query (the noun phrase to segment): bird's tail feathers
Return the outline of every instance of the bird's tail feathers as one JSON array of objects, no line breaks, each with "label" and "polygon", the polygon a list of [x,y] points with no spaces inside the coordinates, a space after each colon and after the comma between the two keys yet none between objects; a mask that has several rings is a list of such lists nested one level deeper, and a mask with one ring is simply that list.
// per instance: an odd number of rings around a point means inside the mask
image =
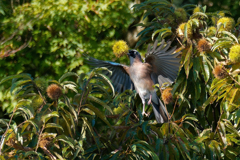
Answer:
[{"label": "bird's tail feathers", "polygon": [[152,104],[155,117],[158,123],[163,123],[168,122],[168,119],[167,112],[164,105],[159,98],[159,103],[157,104],[152,101]]}]

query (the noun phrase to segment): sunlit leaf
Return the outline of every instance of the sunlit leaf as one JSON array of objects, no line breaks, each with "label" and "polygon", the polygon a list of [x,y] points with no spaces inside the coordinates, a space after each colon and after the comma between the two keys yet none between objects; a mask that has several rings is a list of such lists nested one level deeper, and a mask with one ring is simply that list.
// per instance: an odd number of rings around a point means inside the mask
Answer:
[{"label": "sunlit leaf", "polygon": [[43,116],[42,115],[41,121],[42,119],[43,123],[45,123],[50,119],[53,117],[59,117],[59,113],[56,111],[54,111],[50,113]]},{"label": "sunlit leaf", "polygon": [[64,132],[63,128],[61,128],[63,127],[59,125],[54,123],[47,123],[45,127],[46,128],[56,128],[60,129]]}]

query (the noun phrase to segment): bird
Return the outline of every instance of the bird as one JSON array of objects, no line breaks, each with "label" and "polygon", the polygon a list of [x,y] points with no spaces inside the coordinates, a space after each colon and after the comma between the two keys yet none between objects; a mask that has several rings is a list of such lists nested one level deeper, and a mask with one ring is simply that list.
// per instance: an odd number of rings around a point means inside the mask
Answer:
[{"label": "bird", "polygon": [[139,95],[142,101],[143,106],[142,115],[147,115],[145,112],[145,108],[146,100],[148,100],[148,105],[152,105],[155,118],[158,123],[163,123],[168,122],[168,114],[167,110],[165,106],[159,98],[153,85],[159,83],[159,86],[166,82],[173,83],[177,76],[180,64],[180,59],[178,58],[179,52],[174,53],[176,49],[176,46],[169,49],[171,45],[171,40],[165,44],[165,40],[163,40],[158,47],[158,40],[156,40],[153,45],[154,46],[149,45],[145,57],[144,61],[142,61],[142,57],[138,51],[133,49],[129,50],[127,54],[130,60],[130,64],[129,66],[115,62],[99,60],[89,56],[87,59],[88,64],[94,67],[105,67],[113,73],[106,72],[105,70],[104,74],[110,78],[116,91],[121,93],[128,89],[134,90],[135,89]]}]

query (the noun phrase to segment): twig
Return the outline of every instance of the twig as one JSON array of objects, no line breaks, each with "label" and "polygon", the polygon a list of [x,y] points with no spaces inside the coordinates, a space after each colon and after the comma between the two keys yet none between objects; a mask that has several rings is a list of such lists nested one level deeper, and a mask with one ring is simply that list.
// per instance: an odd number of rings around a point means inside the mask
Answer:
[{"label": "twig", "polygon": [[16,29],[12,35],[8,38],[2,42],[1,41],[1,45],[2,45],[13,38],[19,30],[20,29]]},{"label": "twig", "polygon": [[0,54],[0,58],[1,57],[7,57],[17,52],[26,48],[31,40],[32,40],[32,36],[29,41],[27,42],[29,43],[25,43],[18,48],[19,49],[13,50],[9,50],[2,54],[4,55],[1,56]]},{"label": "twig", "polygon": [[139,121],[139,119],[135,113],[133,113],[134,117],[138,120],[136,121]]},{"label": "twig", "polygon": [[185,47],[177,37],[177,40],[184,49]]},{"label": "twig", "polygon": [[38,87],[37,88],[38,92],[44,103],[45,104],[47,104],[40,91]]},{"label": "twig", "polygon": [[214,138],[215,136],[219,126],[222,115],[224,112],[224,111],[223,109],[219,118],[218,123],[216,129],[214,133]]},{"label": "twig", "polygon": [[231,76],[223,66],[223,70],[227,73],[228,73],[228,76],[235,82],[240,86],[240,83]]},{"label": "twig", "polygon": [[39,143],[41,138],[42,133],[45,127],[45,124],[44,124],[40,132],[37,144],[35,151],[36,153],[38,148],[39,147]]},{"label": "twig", "polygon": [[173,111],[171,116],[169,120],[171,120],[173,115],[175,111],[176,106],[178,98],[178,96],[175,102]]}]

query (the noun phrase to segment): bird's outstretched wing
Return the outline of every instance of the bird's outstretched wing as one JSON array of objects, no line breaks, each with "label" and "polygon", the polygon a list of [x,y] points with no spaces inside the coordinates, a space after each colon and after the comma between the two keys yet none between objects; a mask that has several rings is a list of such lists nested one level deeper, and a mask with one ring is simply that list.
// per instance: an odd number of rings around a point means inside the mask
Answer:
[{"label": "bird's outstretched wing", "polygon": [[179,64],[180,60],[179,58],[175,58],[177,57],[179,53],[177,53],[173,54],[176,48],[176,46],[170,49],[171,42],[168,42],[165,47],[165,41],[163,40],[160,45],[161,46],[157,47],[158,41],[156,40],[152,48],[149,46],[145,57],[145,63],[149,63],[152,67],[152,72],[151,76],[154,82],[155,83],[159,83],[160,87],[163,83],[168,82],[173,82],[175,79],[177,75],[179,69],[180,63]]},{"label": "bird's outstretched wing", "polygon": [[116,92],[122,92],[128,89],[134,89],[134,87],[133,83],[130,78],[129,73],[129,68],[128,66],[113,62],[108,61],[104,61],[100,60],[87,56],[85,56],[85,58],[88,64],[94,67],[105,67],[109,70],[112,71],[112,74],[106,71],[103,71],[103,75],[104,74],[110,78],[112,82]]}]

